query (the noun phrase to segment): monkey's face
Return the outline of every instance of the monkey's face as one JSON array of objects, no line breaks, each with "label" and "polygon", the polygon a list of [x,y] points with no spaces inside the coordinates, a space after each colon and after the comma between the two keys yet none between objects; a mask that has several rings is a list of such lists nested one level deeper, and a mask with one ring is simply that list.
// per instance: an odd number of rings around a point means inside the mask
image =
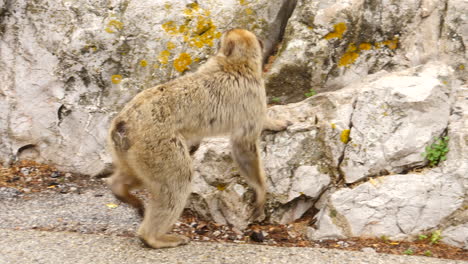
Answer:
[{"label": "monkey's face", "polygon": [[252,32],[242,29],[233,29],[224,33],[220,41],[218,52],[228,58],[235,60],[262,60],[263,43]]}]

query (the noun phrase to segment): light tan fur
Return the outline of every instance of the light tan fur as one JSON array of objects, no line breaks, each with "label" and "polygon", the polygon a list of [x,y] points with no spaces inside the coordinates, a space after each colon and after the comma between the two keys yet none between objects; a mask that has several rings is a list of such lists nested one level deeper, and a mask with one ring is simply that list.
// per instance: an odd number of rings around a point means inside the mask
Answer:
[{"label": "light tan fur", "polygon": [[[262,50],[261,43],[252,32],[240,29],[233,29],[223,34],[218,52],[195,72],[143,91],[127,104],[111,123],[108,142],[113,155],[115,170],[108,182],[112,191],[117,198],[135,207],[144,218],[137,234],[144,243],[153,248],[172,247],[188,243],[189,239],[185,237],[167,234],[182,212],[191,191],[191,183],[193,172],[190,154],[196,149],[201,139],[205,137],[225,134],[231,136],[232,154],[241,172],[256,193],[254,217],[262,213],[265,200],[265,177],[259,153],[259,137],[263,129],[282,130],[288,126],[288,122],[268,119],[266,113],[266,98],[264,84],[262,77]],[[144,187],[152,194],[144,212],[143,203],[136,197],[129,190]]]}]

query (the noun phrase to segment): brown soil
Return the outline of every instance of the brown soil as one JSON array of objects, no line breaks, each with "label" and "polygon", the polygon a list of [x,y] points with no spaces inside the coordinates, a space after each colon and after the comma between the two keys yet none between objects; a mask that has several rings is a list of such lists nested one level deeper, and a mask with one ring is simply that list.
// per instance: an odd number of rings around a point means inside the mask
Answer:
[{"label": "brown soil", "polygon": [[[174,227],[173,232],[185,235],[196,241],[226,242],[239,243],[250,243],[288,247],[306,247],[329,248],[359,251],[363,249],[380,253],[416,255],[449,259],[468,260],[468,251],[441,243],[430,243],[429,238],[411,242],[405,241],[392,241],[385,238],[377,239],[369,239],[357,238],[334,240],[310,241],[305,236],[305,231],[312,221],[312,216],[307,216],[289,225],[251,224],[247,230],[241,231],[226,225],[220,225],[209,221],[205,221],[190,211],[186,209],[179,223]],[[102,181],[82,175],[75,175],[61,172],[50,166],[30,161],[22,161],[10,167],[0,167],[0,187],[7,187],[14,188],[22,192],[37,192],[46,191],[69,192],[72,187],[74,191],[102,186]]]}]

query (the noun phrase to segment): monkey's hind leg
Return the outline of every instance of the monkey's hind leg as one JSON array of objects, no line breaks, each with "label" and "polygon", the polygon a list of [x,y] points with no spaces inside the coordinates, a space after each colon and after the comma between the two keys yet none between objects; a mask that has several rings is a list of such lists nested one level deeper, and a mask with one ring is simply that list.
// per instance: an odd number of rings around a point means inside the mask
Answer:
[{"label": "monkey's hind leg", "polygon": [[106,180],[111,189],[111,190],[115,197],[121,201],[130,205],[135,208],[140,216],[143,217],[144,213],[144,206],[141,200],[129,192],[133,189],[140,187],[141,183],[132,173],[127,170],[121,168],[117,168],[110,178],[107,178]]},{"label": "monkey's hind leg", "polygon": [[[157,148],[150,148],[144,154],[144,159],[152,164],[142,161],[140,173],[144,173],[146,175],[141,175],[145,186],[152,195],[147,205],[143,221],[138,230],[138,235],[144,244],[153,248],[161,248],[174,247],[189,243],[189,238],[179,235],[167,234],[180,216],[184,208],[191,191],[191,179],[193,171],[191,164],[191,160],[186,146],[181,137],[172,139],[165,142],[158,142]],[[154,149],[158,149],[157,154],[155,154]]]},{"label": "monkey's hind leg", "polygon": [[239,167],[241,175],[245,177],[248,183],[255,191],[255,208],[252,217],[254,220],[262,214],[266,198],[266,188],[265,177],[259,151],[258,140],[251,140],[236,138],[231,139],[232,151],[232,155]]}]

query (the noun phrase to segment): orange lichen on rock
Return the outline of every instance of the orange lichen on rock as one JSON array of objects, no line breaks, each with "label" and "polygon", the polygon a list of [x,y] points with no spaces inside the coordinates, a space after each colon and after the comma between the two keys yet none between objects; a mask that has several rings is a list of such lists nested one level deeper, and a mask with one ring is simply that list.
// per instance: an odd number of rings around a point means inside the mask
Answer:
[{"label": "orange lichen on rock", "polygon": [[162,51],[161,51],[158,57],[159,62],[162,64],[167,64],[169,59],[170,53],[168,50],[164,50]]},{"label": "orange lichen on rock", "polygon": [[178,33],[177,28],[177,26],[176,26],[174,21],[169,21],[161,25],[162,27],[166,32],[166,33],[171,34],[176,34]]},{"label": "orange lichen on rock", "polygon": [[166,45],[167,45],[167,49],[170,50],[174,49],[176,47],[175,43],[174,43],[170,41],[168,41]]},{"label": "orange lichen on rock", "polygon": [[189,53],[181,53],[178,58],[175,59],[173,64],[175,69],[180,72],[183,72],[188,69],[188,66],[192,63],[192,59]]},{"label": "orange lichen on rock", "polygon": [[163,29],[169,34],[174,35],[180,35],[183,37],[183,41],[188,43],[192,47],[201,48],[205,46],[209,46],[212,47],[214,43],[214,39],[221,37],[221,33],[216,30],[216,27],[210,17],[211,14],[209,10],[201,8],[198,3],[193,3],[187,5],[183,12],[184,16],[186,17],[184,23],[180,25],[176,25],[174,21],[168,21],[162,25]]},{"label": "orange lichen on rock", "polygon": [[112,75],[111,78],[112,83],[115,84],[119,84],[121,82],[122,78],[122,76],[120,75]]},{"label": "orange lichen on rock", "polygon": [[106,32],[110,33],[114,33],[119,30],[122,30],[123,28],[123,23],[117,20],[110,20],[108,23],[106,28],[105,29]]},{"label": "orange lichen on rock", "polygon": [[146,67],[148,64],[146,60],[141,60],[140,63],[141,68],[142,67]]},{"label": "orange lichen on rock", "polygon": [[327,34],[324,38],[328,40],[333,39],[331,38],[336,38],[341,39],[344,33],[347,29],[347,27],[345,23],[343,22],[336,24],[332,27],[334,27],[334,31]]},{"label": "orange lichen on rock", "polygon": [[349,141],[350,129],[347,129],[343,130],[340,136],[340,140],[345,144],[347,144]]},{"label": "orange lichen on rock", "polygon": [[347,66],[354,63],[357,59],[359,57],[359,53],[355,44],[351,43],[348,47],[347,50],[340,59],[338,63],[338,66],[343,67],[343,66]]},{"label": "orange lichen on rock", "polygon": [[380,42],[378,42],[375,44],[376,48],[381,48],[382,46],[386,46],[390,49],[393,50],[397,48],[398,47],[399,39],[400,38],[396,37],[395,38],[391,40],[387,40]]},{"label": "orange lichen on rock", "polygon": [[368,50],[372,49],[372,44],[368,43],[363,43],[359,44],[359,49],[362,50]]},{"label": "orange lichen on rock", "polygon": [[251,15],[255,12],[250,8],[246,8],[245,11],[245,12],[247,15]]}]

